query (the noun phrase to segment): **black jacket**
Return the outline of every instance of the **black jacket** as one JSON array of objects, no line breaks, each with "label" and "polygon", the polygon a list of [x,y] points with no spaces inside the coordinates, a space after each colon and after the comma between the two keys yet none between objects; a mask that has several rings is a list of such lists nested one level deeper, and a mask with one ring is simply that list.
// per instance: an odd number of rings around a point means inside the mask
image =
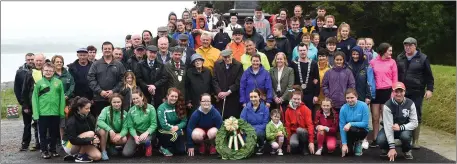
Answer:
[{"label": "black jacket", "polygon": [[126,70],[130,70],[134,72],[135,73],[136,73],[138,68],[139,62],[143,61],[142,60],[138,60],[136,56],[135,55],[133,56],[129,59],[128,60],[126,65],[124,65]]},{"label": "black jacket", "polygon": [[292,59],[292,52],[291,45],[287,37],[285,36],[281,36],[283,37],[275,37],[276,42],[276,46],[279,52],[282,52],[286,54],[288,62],[289,60],[289,63]]},{"label": "black jacket", "polygon": [[24,80],[27,73],[30,69],[25,62],[24,65],[20,66],[16,73],[15,77],[14,86],[14,92],[18,102],[19,102],[20,105],[22,105],[22,92]]},{"label": "black jacket", "polygon": [[[154,97],[154,106],[159,107],[155,105],[160,105],[162,101],[161,101],[164,97],[166,82],[167,81],[166,77],[164,73],[164,64],[160,63],[156,59],[152,68],[149,65],[148,60],[144,60],[138,64],[138,72],[135,73],[137,82],[137,84],[148,99],[148,102],[151,102]],[[152,97],[148,90],[148,86],[146,85],[153,85],[156,87],[156,91],[155,95],[156,96]]]},{"label": "black jacket", "polygon": [[[301,29],[296,37],[295,35],[294,35],[290,29],[286,34],[286,36],[289,41],[291,49],[295,48],[301,41],[302,43],[302,38],[303,34]],[[291,56],[293,55],[291,54],[290,54]]]},{"label": "black jacket", "polygon": [[26,72],[24,80],[22,87],[21,96],[21,101],[18,103],[22,104],[22,108],[25,109],[32,109],[32,96],[34,88],[34,86],[36,82],[33,77],[32,74],[34,68]]},{"label": "black jacket", "polygon": [[91,141],[95,140],[94,139],[93,137],[89,138],[81,138],[77,136],[81,134],[88,131],[93,131],[95,132],[96,123],[96,119],[90,113],[87,117],[83,118],[78,114],[74,114],[74,115],[69,117],[66,121],[66,125],[64,131],[65,132],[63,138],[64,141],[69,141],[73,145],[91,145]]},{"label": "black jacket", "polygon": [[[178,45],[176,40],[168,36],[168,33],[167,36],[169,44],[169,47],[174,47]],[[158,47],[158,41],[159,37],[157,36],[153,38],[152,41],[152,45],[154,45]]]},{"label": "black jacket", "polygon": [[203,93],[207,93],[210,94],[214,93],[215,84],[214,79],[211,74],[211,72],[208,68],[204,67],[203,68],[201,72],[198,72],[196,67],[190,68],[186,71],[185,80],[184,79],[186,91],[185,94],[186,104],[190,102],[191,102],[194,110],[200,106],[200,97]]},{"label": "black jacket", "polygon": [[213,41],[212,42],[212,46],[220,50],[221,51],[223,51],[226,47],[229,42],[230,44],[231,39],[229,35],[228,34],[223,32],[220,32],[216,34]]},{"label": "black jacket", "polygon": [[[257,33],[255,28],[253,28],[253,35],[249,35],[245,32],[244,31],[243,40],[249,39],[253,40],[256,46],[256,49],[260,50],[264,48],[265,46],[265,42],[263,36],[258,33]],[[245,28],[242,29],[245,31]]]},{"label": "black jacket", "polygon": [[322,28],[320,32],[319,33],[320,37],[319,46],[323,48],[326,48],[326,40],[331,37],[336,37],[337,35],[337,30],[339,29],[335,28]]},{"label": "black jacket", "polygon": [[78,67],[82,67],[79,63],[79,58],[72,63],[68,65],[68,70],[74,79],[75,83],[75,89],[73,94],[76,96],[85,97],[92,101],[93,97],[93,93],[89,86],[89,81],[87,77],[88,74],[91,66],[92,66],[93,63],[89,61],[87,65],[84,67],[88,67],[87,71],[84,71],[80,69],[78,69]]},{"label": "black jacket", "polygon": [[87,77],[89,81],[89,86],[92,90],[94,94],[94,101],[107,101],[107,99],[100,96],[100,93],[104,90],[111,90],[115,93],[119,93],[120,89],[121,89],[122,85],[123,78],[126,71],[123,65],[119,62],[114,60],[109,64],[105,62],[104,58],[103,58],[93,63],[90,69]]},{"label": "black jacket", "polygon": [[269,63],[270,61],[270,65],[272,65],[273,62],[276,54],[281,51],[277,50],[279,49],[275,47],[271,49],[267,47],[266,47],[263,49],[259,51],[263,53],[267,56]]},{"label": "black jacket", "polygon": [[356,91],[358,95],[358,100],[362,101],[364,102],[366,98],[371,99],[371,94],[370,87],[368,83],[368,73],[367,69],[369,65],[368,64],[364,59],[362,56],[359,61],[357,63],[353,61],[352,56],[347,64],[347,65],[353,74],[356,86]]},{"label": "black jacket", "polygon": [[405,83],[407,95],[410,92],[424,92],[424,87],[427,90],[433,91],[434,87],[434,79],[431,68],[430,63],[426,55],[422,53],[418,48],[417,50],[417,54],[409,61],[406,56],[405,52],[403,52],[399,55],[398,55],[396,60],[398,69],[398,81]]}]

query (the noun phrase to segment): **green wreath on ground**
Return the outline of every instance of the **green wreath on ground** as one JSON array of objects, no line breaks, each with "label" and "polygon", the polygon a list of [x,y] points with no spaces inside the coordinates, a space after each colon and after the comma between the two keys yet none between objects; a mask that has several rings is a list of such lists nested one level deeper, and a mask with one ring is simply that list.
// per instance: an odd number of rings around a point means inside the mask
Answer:
[{"label": "green wreath on ground", "polygon": [[[222,159],[227,160],[237,160],[246,158],[250,156],[254,153],[255,146],[257,142],[257,138],[255,129],[251,125],[245,121],[241,119],[237,119],[233,117],[229,118],[224,121],[225,126],[221,126],[216,135],[216,148],[217,152],[221,155]],[[239,139],[236,135],[232,141],[230,141],[231,136],[234,136],[234,131],[238,133],[242,133],[246,135],[245,141],[241,141],[237,144],[237,141],[233,141]],[[232,145],[232,142],[240,146],[230,146],[229,148],[229,143]],[[236,124],[232,127],[226,125],[232,123]],[[239,147],[239,149],[235,151],[234,147]],[[229,131],[227,127],[231,129]]]}]

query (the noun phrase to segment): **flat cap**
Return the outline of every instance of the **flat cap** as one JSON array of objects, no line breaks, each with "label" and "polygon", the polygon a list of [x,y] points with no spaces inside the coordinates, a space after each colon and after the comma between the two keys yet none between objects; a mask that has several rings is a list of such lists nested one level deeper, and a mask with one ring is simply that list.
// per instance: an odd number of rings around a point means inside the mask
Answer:
[{"label": "flat cap", "polygon": [[415,38],[409,37],[407,38],[403,41],[403,44],[415,44],[417,47],[417,40]]},{"label": "flat cap", "polygon": [[167,32],[168,31],[168,27],[164,26],[159,26],[161,27],[158,27],[157,31],[160,32]]},{"label": "flat cap", "polygon": [[223,57],[229,56],[232,55],[233,51],[229,49],[228,49],[221,51],[220,55]]},{"label": "flat cap", "polygon": [[158,47],[154,45],[149,45],[147,48],[148,52],[149,51],[157,52],[158,51]]}]

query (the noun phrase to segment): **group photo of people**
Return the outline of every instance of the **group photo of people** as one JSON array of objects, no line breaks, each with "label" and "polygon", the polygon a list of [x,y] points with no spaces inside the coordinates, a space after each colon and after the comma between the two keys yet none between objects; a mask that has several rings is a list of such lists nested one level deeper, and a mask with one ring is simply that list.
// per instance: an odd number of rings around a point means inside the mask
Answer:
[{"label": "group photo of people", "polygon": [[[239,24],[238,13],[231,12],[228,20],[213,13],[214,5],[208,2],[202,12],[195,8],[179,13],[170,12],[167,23],[159,27],[125,35],[125,45],[114,45],[110,40],[99,44],[75,48],[76,61],[70,61],[59,54],[47,59],[43,53],[25,53],[25,62],[16,72],[14,92],[21,107],[24,127],[20,151],[39,151],[42,159],[60,158],[67,161],[84,162],[106,161],[115,156],[131,158],[138,156],[151,157],[156,151],[165,157],[211,155],[221,154],[216,141],[218,132],[228,124],[224,120],[235,118],[248,123],[255,131],[255,147],[251,155],[277,155],[300,154],[304,156],[324,156],[337,153],[344,158],[348,156],[362,156],[365,149],[378,149],[382,161],[393,161],[397,158],[413,159],[414,150],[420,149],[419,141],[423,101],[432,97],[434,89],[434,80],[429,59],[419,48],[421,44],[412,36],[404,38],[403,47],[394,47],[389,43],[369,37],[357,38],[351,36],[351,25],[347,23],[336,24],[336,18],[322,6],[317,7],[317,18],[305,13],[300,5],[290,9],[282,8],[266,20],[262,7],[258,6],[252,15],[244,18],[243,24]],[[249,135],[240,131],[239,144],[243,147]],[[393,48],[402,50],[401,54],[393,54]],[[400,141],[402,149],[397,149],[396,139]],[[293,17],[287,17],[287,12],[293,12]],[[97,59],[96,54],[101,52],[103,56]],[[66,155],[59,154],[61,148]],[[33,136],[36,143],[31,145]]]}]

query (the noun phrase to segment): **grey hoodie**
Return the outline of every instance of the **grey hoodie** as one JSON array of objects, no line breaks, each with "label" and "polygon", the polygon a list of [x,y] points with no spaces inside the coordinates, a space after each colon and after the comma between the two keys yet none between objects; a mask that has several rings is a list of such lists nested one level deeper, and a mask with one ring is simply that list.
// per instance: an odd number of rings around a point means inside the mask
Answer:
[{"label": "grey hoodie", "polygon": [[254,22],[254,26],[259,34],[263,37],[265,42],[266,42],[266,38],[271,32],[270,28],[270,24],[268,20],[266,20],[264,15],[262,14],[261,18],[259,19],[256,18],[255,15],[253,16]]}]

